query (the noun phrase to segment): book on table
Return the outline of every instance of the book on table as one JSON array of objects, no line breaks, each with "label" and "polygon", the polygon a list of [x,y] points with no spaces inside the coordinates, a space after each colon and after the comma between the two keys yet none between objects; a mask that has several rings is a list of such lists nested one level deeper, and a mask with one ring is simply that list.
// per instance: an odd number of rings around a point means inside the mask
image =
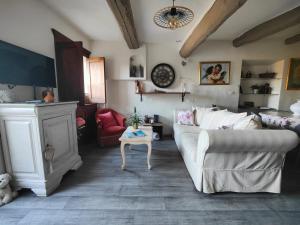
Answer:
[{"label": "book on table", "polygon": [[142,137],[146,136],[145,132],[141,130],[137,130],[135,131],[129,131],[126,133],[128,138],[141,137]]}]

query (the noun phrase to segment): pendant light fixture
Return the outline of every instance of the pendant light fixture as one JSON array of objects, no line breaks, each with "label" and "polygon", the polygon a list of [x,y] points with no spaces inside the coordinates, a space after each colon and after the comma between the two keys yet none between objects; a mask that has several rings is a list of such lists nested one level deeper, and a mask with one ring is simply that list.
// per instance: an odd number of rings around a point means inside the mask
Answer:
[{"label": "pendant light fixture", "polygon": [[155,24],[160,27],[173,30],[182,27],[186,25],[192,21],[194,17],[194,15],[193,11],[185,7],[181,6],[176,6],[175,4],[175,0],[173,0],[173,5],[168,7],[166,7],[160,10],[155,14],[153,19]]}]

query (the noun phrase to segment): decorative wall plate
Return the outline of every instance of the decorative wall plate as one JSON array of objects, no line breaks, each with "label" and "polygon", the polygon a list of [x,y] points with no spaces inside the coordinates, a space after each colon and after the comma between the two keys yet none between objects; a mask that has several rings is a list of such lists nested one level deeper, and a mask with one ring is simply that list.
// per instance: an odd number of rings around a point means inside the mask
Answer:
[{"label": "decorative wall plate", "polygon": [[151,73],[151,79],[155,86],[162,88],[166,88],[170,86],[174,82],[175,78],[175,72],[171,65],[165,63],[161,63],[161,64],[156,65],[153,69]]}]

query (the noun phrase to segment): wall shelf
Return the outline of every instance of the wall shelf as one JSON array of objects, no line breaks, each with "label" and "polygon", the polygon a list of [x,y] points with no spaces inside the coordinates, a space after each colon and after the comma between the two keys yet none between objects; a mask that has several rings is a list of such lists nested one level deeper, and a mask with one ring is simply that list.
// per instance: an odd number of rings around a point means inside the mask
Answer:
[{"label": "wall shelf", "polygon": [[252,77],[250,78],[240,78],[243,80],[282,80],[282,78],[264,78],[256,77]]},{"label": "wall shelf", "polygon": [[252,93],[239,93],[242,95],[281,95],[276,93],[265,94],[261,94],[257,93],[258,94]]},{"label": "wall shelf", "polygon": [[[278,109],[279,107],[280,97],[282,90],[282,86],[284,70],[284,65],[283,60],[273,60],[264,59],[260,60],[242,60],[242,68],[241,75],[249,72],[253,75],[247,78],[246,76],[240,77],[240,89],[242,92],[239,97],[239,105],[242,106],[249,104],[253,104],[254,107],[264,107]],[[272,91],[271,92],[261,90],[262,93],[253,93],[252,86],[258,86],[260,87],[268,83]],[[270,94],[265,94],[265,92],[268,93]]]},{"label": "wall shelf", "polygon": [[138,93],[135,93],[140,95],[140,100],[142,103],[143,99],[143,95],[159,95],[163,94],[162,95],[166,94],[171,95],[181,95],[181,99],[183,103],[184,101],[184,99],[186,94],[190,94],[190,92],[142,92]]}]

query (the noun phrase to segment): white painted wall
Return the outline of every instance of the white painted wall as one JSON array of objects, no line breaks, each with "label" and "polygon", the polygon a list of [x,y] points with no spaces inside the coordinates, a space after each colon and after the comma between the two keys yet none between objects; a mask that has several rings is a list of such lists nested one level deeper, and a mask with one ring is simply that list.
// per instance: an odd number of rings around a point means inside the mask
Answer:
[{"label": "white painted wall", "polygon": [[[83,42],[84,47],[89,48],[90,46],[89,39],[68,22],[54,12],[40,1],[38,0],[0,0],[0,39],[2,40],[30,50],[53,58],[55,57],[54,42],[51,28],[54,28],[74,40]],[[33,98],[33,91],[31,87],[23,86],[17,86],[14,90],[18,101],[28,100]],[[0,85],[0,89],[7,89],[6,85]]]},{"label": "white painted wall", "polygon": [[126,44],[125,41],[121,42],[95,41],[97,42],[93,42],[93,48],[96,52],[94,53],[92,52],[93,55],[105,55],[106,59],[106,71],[109,75],[108,79],[115,80],[130,80],[129,75],[130,70],[129,69],[130,61],[130,57],[133,56],[140,58],[140,55],[143,59],[139,59],[139,63],[141,63],[146,71],[147,64],[146,59],[147,50],[145,45],[137,49],[129,49]]},{"label": "white painted wall", "polygon": [[[226,106],[232,109],[237,109],[238,105],[241,68],[243,59],[278,60],[293,57],[300,57],[300,44],[296,44],[288,46],[284,45],[282,41],[270,40],[261,41],[238,48],[233,48],[230,41],[208,41],[197,49],[189,59],[186,66],[181,65],[182,60],[178,53],[180,48],[179,44],[147,44],[147,74],[146,89],[152,89],[153,87],[150,77],[151,70],[156,64],[165,62],[171,64],[174,68],[176,72],[176,81],[169,90],[182,90],[182,82],[187,83],[186,90],[193,93],[187,96],[183,104],[179,95],[147,95],[143,96],[143,102],[140,102],[140,96],[135,94],[135,86],[133,81],[117,80],[119,68],[118,60],[123,57],[127,57],[128,50],[125,43],[117,42],[103,42],[97,41],[92,43],[91,48],[93,55],[106,57],[107,85],[107,105],[126,115],[132,111],[135,105],[139,113],[148,115],[159,114],[162,122],[165,123],[165,133],[171,133],[172,127],[172,111],[177,108],[186,108],[195,105],[209,106],[212,104]],[[231,61],[231,80],[230,85],[222,86],[199,86],[198,62],[203,61],[218,61],[216,60]],[[290,105],[294,98],[300,98],[300,91],[292,92],[282,91],[288,96],[285,105]],[[286,106],[281,109],[287,109]]]}]

